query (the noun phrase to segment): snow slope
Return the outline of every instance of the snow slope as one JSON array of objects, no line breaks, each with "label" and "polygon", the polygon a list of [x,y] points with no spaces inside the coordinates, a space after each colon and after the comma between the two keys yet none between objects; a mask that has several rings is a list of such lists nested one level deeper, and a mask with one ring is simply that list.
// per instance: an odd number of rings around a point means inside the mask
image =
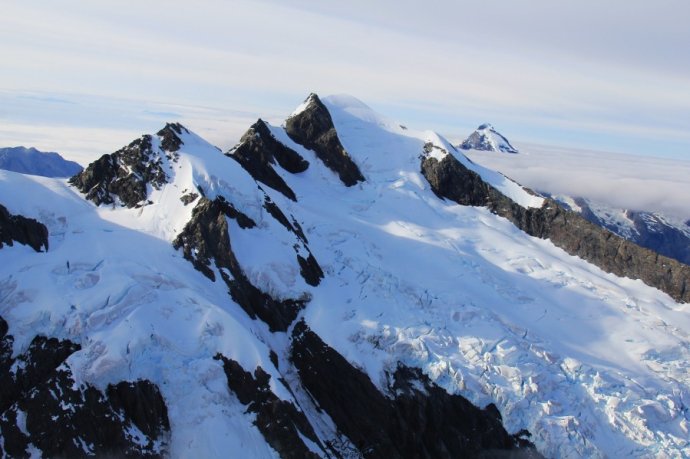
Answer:
[{"label": "snow slope", "polygon": [[[220,195],[257,222],[256,228],[243,229],[229,219],[231,239],[241,266],[256,285],[278,297],[291,298],[306,292],[311,298],[301,315],[320,337],[368,375],[382,389],[387,374],[399,361],[420,368],[447,391],[460,393],[480,406],[496,403],[510,432],[528,428],[540,452],[549,457],[690,457],[690,305],[676,303],[665,294],[640,282],[610,275],[543,240],[531,237],[483,208],[465,207],[437,198],[420,172],[420,155],[452,155],[522,206],[537,207],[544,201],[503,176],[473,163],[436,133],[406,131],[349,96],[324,97],[342,143],[367,180],[349,188],[310,151],[292,141],[281,127],[271,126],[273,136],[308,160],[311,167],[297,175],[275,168],[297,197],[297,202],[258,184],[235,162],[192,133],[184,134],[178,160],[165,163],[169,182],[149,195],[152,204],[132,209],[115,206],[94,207],[64,181],[0,172],[0,200],[10,211],[43,221],[50,229],[50,252],[38,253],[19,245],[0,250],[0,313],[9,324],[17,353],[38,333],[72,339],[83,346],[68,362],[77,378],[104,387],[108,382],[145,378],[158,385],[167,404],[171,423],[170,457],[227,457],[228,452],[241,451],[244,457],[276,457],[235,395],[229,391],[221,363],[213,358],[218,352],[239,362],[248,372],[261,365],[271,376],[271,390],[282,400],[298,400],[310,419],[324,417],[317,432],[322,441],[334,434],[327,418],[311,407],[304,393],[289,391],[275,381],[295,375],[280,373],[269,357],[272,349],[283,363],[288,335],[251,318],[228,296],[225,285],[205,278],[169,244],[190,217],[194,203],[186,205],[179,198],[197,189],[209,198]],[[262,208],[265,194],[300,224],[326,277],[316,287],[305,284],[294,261],[294,237]]]},{"label": "snow slope", "polygon": [[[690,454],[688,431],[690,309],[638,281],[620,279],[567,254],[547,241],[531,238],[483,209],[463,207],[436,199],[411,157],[428,138],[416,136],[405,130],[394,136],[395,125],[373,117],[359,104],[324,97],[342,141],[368,179],[358,190],[323,188],[313,192],[313,180],[285,177],[299,196],[312,248],[329,275],[307,310],[308,323],[336,349],[368,370],[374,381],[382,378],[381,367],[400,359],[419,366],[450,391],[458,390],[480,405],[495,401],[512,431],[526,425],[545,455],[555,457],[684,456]],[[404,157],[405,145],[411,153]]]}]

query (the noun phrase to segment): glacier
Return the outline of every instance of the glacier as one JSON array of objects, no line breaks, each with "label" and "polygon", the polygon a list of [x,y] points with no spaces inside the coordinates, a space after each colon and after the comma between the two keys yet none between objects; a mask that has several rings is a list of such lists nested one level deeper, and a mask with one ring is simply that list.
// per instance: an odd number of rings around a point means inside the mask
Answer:
[{"label": "glacier", "polygon": [[[294,193],[295,200],[256,180],[237,162],[189,130],[179,131],[180,149],[166,157],[163,137],[152,135],[152,150],[168,180],[158,188],[147,185],[145,203],[129,208],[118,200],[97,207],[66,181],[0,171],[0,202],[12,212],[41,221],[49,230],[50,250],[40,253],[20,244],[0,250],[0,312],[15,339],[13,355],[22,353],[36,335],[68,339],[82,346],[66,360],[78,384],[87,383],[101,389],[121,381],[149,380],[158,387],[169,411],[170,437],[164,452],[171,457],[227,457],[230,451],[241,451],[243,457],[278,457],[254,423],[255,417],[228,387],[223,365],[214,357],[220,353],[252,374],[260,367],[270,376],[270,390],[276,398],[299,405],[322,443],[341,444],[339,455],[357,450],[310,398],[289,362],[289,344],[295,325],[277,331],[250,315],[228,295],[228,286],[218,279],[234,277],[211,264],[216,282],[212,282],[171,245],[192,217],[195,203],[221,197],[256,224],[243,228],[236,219],[225,218],[237,261],[252,285],[278,299],[306,299],[297,317],[385,393],[399,363],[418,369],[450,394],[460,394],[479,406],[497,405],[508,433],[528,429],[539,452],[547,457],[690,457],[690,307],[639,280],[617,277],[555,246],[551,241],[532,237],[484,207],[463,206],[436,196],[420,169],[420,157],[451,155],[523,208],[541,207],[543,198],[502,175],[474,163],[436,132],[404,129],[351,96],[322,97],[342,145],[365,179],[347,187],[316,153],[293,140],[282,126],[266,124],[273,138],[308,161],[308,169],[294,174],[275,164],[273,169]],[[316,286],[301,277],[296,255],[312,253],[325,274]],[[266,201],[274,203],[305,238],[286,229],[266,208]],[[317,457],[330,455],[307,438],[304,442]],[[307,101],[290,116],[297,116],[307,108]]]}]

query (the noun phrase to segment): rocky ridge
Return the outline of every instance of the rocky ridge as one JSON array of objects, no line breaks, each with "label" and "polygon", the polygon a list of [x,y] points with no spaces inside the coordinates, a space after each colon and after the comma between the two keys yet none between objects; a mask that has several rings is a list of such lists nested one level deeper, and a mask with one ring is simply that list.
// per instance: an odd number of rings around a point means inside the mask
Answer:
[{"label": "rocky ridge", "polygon": [[11,246],[15,242],[32,247],[35,251],[48,250],[48,230],[43,224],[32,218],[28,218],[20,215],[13,215],[0,203],[0,249],[5,244]]},{"label": "rocky ridge", "polygon": [[291,200],[296,201],[296,197],[294,193],[275,170],[276,163],[285,170],[294,174],[303,172],[309,167],[309,163],[296,152],[276,140],[263,120],[259,119],[242,137],[239,144],[226,154],[237,160],[252,176],[256,180],[280,192]]},{"label": "rocky ridge", "polygon": [[181,143],[180,135],[188,130],[178,123],[168,124],[157,133],[160,147],[154,147],[152,135],[146,135],[132,142],[127,146],[111,154],[106,154],[91,164],[84,170],[70,179],[70,183],[85,195],[87,199],[97,205],[108,204],[118,204],[129,208],[145,206],[150,186],[158,190],[168,181],[165,160],[176,162],[177,157],[176,153]]},{"label": "rocky ridge", "polygon": [[523,208],[483,181],[479,175],[465,167],[450,153],[440,160],[427,155],[422,161],[421,170],[439,197],[450,199],[462,205],[486,206],[494,213],[511,221],[520,229],[533,236],[549,240],[570,254],[578,256],[608,272],[624,277],[638,279],[665,292],[678,301],[690,303],[690,267],[626,240],[589,221],[579,214],[567,210],[550,198],[539,209]]},{"label": "rocky ridge", "polygon": [[330,169],[338,175],[343,183],[349,187],[365,180],[358,167],[344,148],[341,143],[329,112],[316,94],[311,94],[304,103],[302,109],[288,118],[285,124],[285,130],[292,140],[308,149],[313,150],[321,161]]},{"label": "rocky ridge", "polygon": [[563,207],[580,214],[589,221],[641,246],[690,266],[690,225],[676,224],[669,222],[666,216],[652,212],[612,208],[580,197],[572,198],[572,206],[562,197],[554,197]]}]

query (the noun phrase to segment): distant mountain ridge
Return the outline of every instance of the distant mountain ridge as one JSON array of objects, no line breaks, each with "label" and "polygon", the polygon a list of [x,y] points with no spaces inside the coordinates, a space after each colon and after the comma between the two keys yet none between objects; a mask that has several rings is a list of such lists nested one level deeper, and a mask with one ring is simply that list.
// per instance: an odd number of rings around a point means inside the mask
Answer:
[{"label": "distant mountain ridge", "polygon": [[559,195],[553,197],[565,207],[580,214],[587,220],[639,245],[676,260],[690,266],[690,221],[677,221],[659,212],[638,211],[613,207],[603,203],[580,197],[571,197]]},{"label": "distant mountain ridge", "polygon": [[60,154],[53,152],[43,152],[31,147],[17,146],[19,147],[12,147],[0,148],[0,169],[26,174],[57,178],[65,178],[70,177],[78,173],[84,168],[76,162],[65,160]]}]

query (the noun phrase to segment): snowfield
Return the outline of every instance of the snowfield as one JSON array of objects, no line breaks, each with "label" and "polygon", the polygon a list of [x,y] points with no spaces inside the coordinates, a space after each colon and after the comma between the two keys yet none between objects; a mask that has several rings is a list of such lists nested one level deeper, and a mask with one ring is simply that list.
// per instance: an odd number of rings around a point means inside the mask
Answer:
[{"label": "snowfield", "polygon": [[[50,251],[41,254],[21,245],[0,249],[0,311],[15,338],[15,354],[24,350],[36,334],[72,339],[83,347],[67,361],[78,379],[102,387],[121,380],[149,379],[161,389],[171,419],[170,457],[227,457],[229,451],[241,451],[245,457],[277,457],[228,386],[217,352],[237,361],[249,372],[260,365],[271,375],[271,388],[281,400],[305,399],[275,382],[282,376],[268,358],[272,349],[284,360],[289,334],[271,333],[263,322],[251,319],[230,297],[223,282],[210,282],[170,245],[189,218],[196,202],[186,205],[179,198],[200,188],[210,198],[221,195],[258,224],[245,230],[229,219],[232,247],[251,282],[275,296],[288,299],[307,292],[312,298],[301,315],[321,338],[384,388],[386,375],[399,362],[418,367],[449,392],[460,393],[479,406],[496,403],[509,433],[528,428],[539,451],[547,457],[635,457],[690,458],[690,305],[675,303],[669,296],[638,281],[619,278],[561,250],[548,241],[531,237],[484,208],[465,207],[437,198],[420,171],[420,156],[430,142],[434,156],[451,154],[521,206],[538,208],[544,200],[498,173],[475,164],[436,133],[406,130],[349,96],[324,97],[342,143],[367,180],[349,188],[309,150],[293,142],[280,126],[271,126],[272,135],[310,162],[308,170],[294,175],[275,167],[297,197],[296,203],[254,180],[240,165],[194,134],[184,134],[178,161],[164,164],[171,181],[148,196],[154,204],[137,209],[92,205],[64,181],[0,171],[0,202],[12,212],[39,219],[50,230]],[[294,258],[294,238],[262,208],[263,192],[300,224],[326,277],[317,288],[304,283]],[[318,434],[324,440],[334,428],[326,423]]]}]

